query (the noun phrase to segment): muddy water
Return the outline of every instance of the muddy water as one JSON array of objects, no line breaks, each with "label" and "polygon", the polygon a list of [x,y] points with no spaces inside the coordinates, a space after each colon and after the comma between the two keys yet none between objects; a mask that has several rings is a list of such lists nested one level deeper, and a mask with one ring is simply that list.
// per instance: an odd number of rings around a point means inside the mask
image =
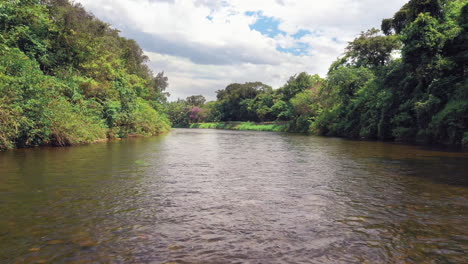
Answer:
[{"label": "muddy water", "polygon": [[0,263],[307,263],[467,263],[468,244],[468,154],[377,142],[366,142],[278,133],[178,129],[164,136],[67,148],[45,148],[0,152]]}]

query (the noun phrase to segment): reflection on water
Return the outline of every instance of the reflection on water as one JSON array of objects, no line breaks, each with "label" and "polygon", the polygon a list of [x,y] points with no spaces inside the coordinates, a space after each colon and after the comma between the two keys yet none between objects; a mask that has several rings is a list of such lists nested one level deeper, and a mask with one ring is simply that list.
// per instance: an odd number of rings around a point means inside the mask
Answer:
[{"label": "reflection on water", "polygon": [[376,142],[364,142],[278,133],[178,129],[168,135],[70,148],[46,148],[0,152],[0,263],[314,263],[466,263],[465,253],[468,249],[468,154],[421,149],[417,147]]}]

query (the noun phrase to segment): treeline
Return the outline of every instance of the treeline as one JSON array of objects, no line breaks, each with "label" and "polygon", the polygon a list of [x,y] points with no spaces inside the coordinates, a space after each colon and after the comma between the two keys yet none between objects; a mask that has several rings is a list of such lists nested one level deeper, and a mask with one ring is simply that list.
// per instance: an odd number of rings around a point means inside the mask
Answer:
[{"label": "treeline", "polygon": [[348,44],[343,56],[332,64],[325,80],[318,76],[301,73],[291,77],[283,87],[274,90],[267,85],[260,83],[231,84],[224,89],[217,91],[217,101],[206,103],[193,103],[190,99],[169,103],[169,114],[173,122],[180,126],[185,126],[190,122],[245,121],[289,121],[289,130],[342,137],[433,143],[455,145],[468,144],[468,81],[467,77],[468,49],[468,0],[411,0],[406,4],[391,18],[382,20],[381,30],[370,29]]},{"label": "treeline", "polygon": [[146,65],[147,58],[135,41],[120,37],[119,32],[87,12],[78,4],[74,4],[66,0],[0,0],[0,149],[44,145],[67,145],[91,142],[108,138],[123,137],[134,134],[151,135],[168,130],[170,125],[166,115],[162,113],[162,104],[166,102],[167,78],[161,73],[155,76]]}]

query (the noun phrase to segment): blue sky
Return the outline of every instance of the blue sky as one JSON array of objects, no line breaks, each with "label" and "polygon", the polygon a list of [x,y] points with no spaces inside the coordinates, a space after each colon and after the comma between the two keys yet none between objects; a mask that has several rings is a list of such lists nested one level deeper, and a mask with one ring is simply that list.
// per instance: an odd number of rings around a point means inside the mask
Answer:
[{"label": "blue sky", "polygon": [[[283,31],[279,28],[281,21],[279,18],[271,17],[264,15],[262,11],[246,11],[245,14],[256,18],[256,22],[248,26],[251,29],[259,32],[263,35],[270,38],[274,38],[279,35],[286,36],[288,35],[287,32]],[[276,46],[276,50],[283,53],[289,53],[298,56],[303,55],[307,55],[309,49],[311,49],[310,45],[305,42],[301,42],[297,41],[292,47],[283,47],[280,45]],[[310,30],[304,29],[299,29],[298,31],[290,36],[296,40],[300,40],[304,36],[311,34]]]},{"label": "blue sky", "polygon": [[273,38],[279,34],[283,35],[287,35],[285,34],[287,33],[279,29],[279,26],[281,22],[280,19],[273,17],[266,16],[260,11],[256,12],[252,11],[248,11],[244,13],[248,16],[255,17],[256,19],[257,20],[248,27],[252,30],[255,30],[268,37]]},{"label": "blue sky", "polygon": [[324,76],[330,64],[343,53],[346,43],[354,38],[361,32],[373,27],[379,27],[382,19],[392,16],[407,0],[319,0],[148,0],[76,0],[100,19],[106,21],[121,31],[124,36],[136,40],[152,61],[148,64],[154,72],[164,71],[169,79],[169,91],[172,95],[170,99],[174,100],[196,94],[201,94],[210,99],[214,99],[216,90],[222,89],[233,82],[262,81],[278,89],[290,76],[303,71]]}]

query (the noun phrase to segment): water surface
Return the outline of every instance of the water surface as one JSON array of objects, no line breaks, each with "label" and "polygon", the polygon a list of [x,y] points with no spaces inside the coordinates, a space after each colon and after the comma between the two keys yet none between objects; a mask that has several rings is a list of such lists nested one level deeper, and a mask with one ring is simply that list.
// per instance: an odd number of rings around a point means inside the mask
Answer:
[{"label": "water surface", "polygon": [[467,263],[468,237],[468,153],[440,151],[389,143],[353,141],[282,133],[176,129],[171,133],[160,137],[135,139],[77,147],[26,149],[0,153],[0,263],[318,263]]}]

